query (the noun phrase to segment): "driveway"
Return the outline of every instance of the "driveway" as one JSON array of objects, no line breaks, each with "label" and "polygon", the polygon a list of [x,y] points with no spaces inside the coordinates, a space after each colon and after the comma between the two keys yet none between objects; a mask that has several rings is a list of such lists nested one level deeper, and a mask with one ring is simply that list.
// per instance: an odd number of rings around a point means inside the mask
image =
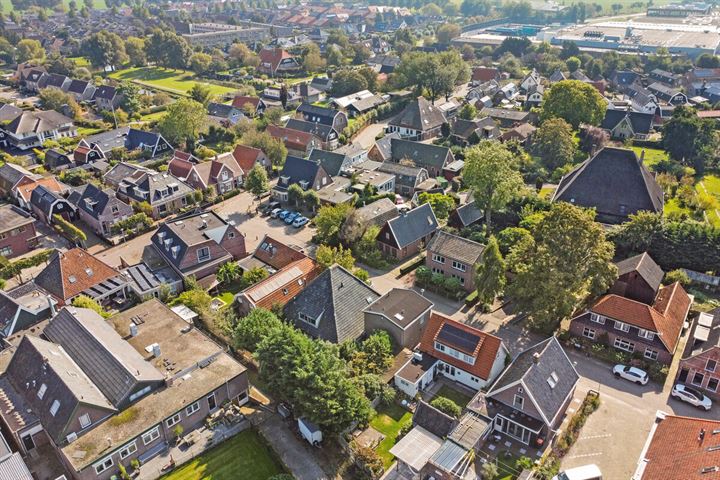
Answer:
[{"label": "driveway", "polygon": [[280,457],[284,465],[291,470],[293,477],[298,480],[326,480],[329,478],[315,461],[314,456],[310,446],[305,444],[290,430],[285,422],[277,415],[271,415],[268,419],[259,425],[258,428],[262,434],[275,451]]}]

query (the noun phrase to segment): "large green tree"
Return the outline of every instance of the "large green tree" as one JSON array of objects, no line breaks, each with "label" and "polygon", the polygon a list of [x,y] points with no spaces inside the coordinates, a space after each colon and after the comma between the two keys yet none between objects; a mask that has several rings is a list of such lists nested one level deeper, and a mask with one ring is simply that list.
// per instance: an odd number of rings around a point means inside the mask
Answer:
[{"label": "large green tree", "polygon": [[18,42],[16,48],[16,60],[21,63],[31,60],[41,60],[45,58],[45,51],[39,41],[32,39],[23,39]]},{"label": "large green tree", "polygon": [[327,205],[320,208],[314,220],[317,228],[316,236],[319,243],[335,245],[338,243],[340,230],[346,219],[351,215],[354,210],[353,206],[345,203],[336,205]]},{"label": "large green tree", "polygon": [[577,148],[574,140],[572,127],[563,118],[552,118],[543,122],[534,135],[532,141],[532,145],[533,153],[541,157],[543,163],[550,172],[557,168],[572,162]]},{"label": "large green tree", "polygon": [[368,89],[368,83],[366,79],[358,70],[352,69],[342,69],[334,74],[333,79],[331,94],[336,97],[340,97]]},{"label": "large green tree", "polygon": [[482,305],[487,306],[491,305],[495,297],[502,292],[506,282],[505,273],[505,263],[499,248],[499,244],[494,236],[491,236],[482,254],[480,262],[475,267],[475,283],[479,301]]},{"label": "large green tree", "polygon": [[159,129],[163,136],[170,142],[176,144],[185,141],[193,141],[197,139],[207,123],[207,117],[205,107],[200,103],[188,98],[182,98],[168,107],[166,115],[160,120]]},{"label": "large green tree", "polygon": [[501,209],[519,192],[523,185],[523,180],[517,166],[517,162],[512,153],[500,142],[485,141],[466,150],[463,177],[465,184],[473,190],[473,197],[478,207],[484,212],[487,231],[491,231],[492,225],[492,212]]},{"label": "large green tree", "polygon": [[90,63],[96,67],[103,68],[107,66],[115,68],[128,61],[124,42],[120,36],[114,33],[102,30],[92,34],[88,38],[83,41],[81,50],[85,56],[89,59]]},{"label": "large green tree", "polygon": [[549,333],[558,327],[560,321],[566,318],[589,296],[598,295],[607,290],[617,275],[617,269],[612,262],[615,247],[606,238],[602,226],[594,221],[595,211],[580,208],[564,202],[556,202],[532,228],[532,236],[512,248],[509,260],[516,275],[508,287],[508,293],[518,310],[529,314],[531,323],[536,329]]},{"label": "large green tree", "polygon": [[599,125],[604,117],[607,105],[601,94],[592,85],[576,80],[564,80],[553,84],[545,96],[542,108],[541,118],[543,121],[553,118],[562,118],[576,130],[581,123],[592,125]]},{"label": "large green tree", "polygon": [[147,63],[147,58],[145,50],[145,41],[141,38],[130,36],[125,41],[125,50],[132,65],[138,67],[144,67]]},{"label": "large green tree", "polygon": [[663,127],[662,140],[663,147],[673,159],[693,166],[701,174],[709,166],[715,165],[720,154],[720,143],[714,120],[699,118],[695,109],[683,106],[677,106],[674,111],[672,117]]},{"label": "large green tree", "polygon": [[262,150],[271,162],[273,166],[280,167],[284,165],[287,154],[287,148],[281,139],[276,139],[266,132],[261,132],[251,129],[246,132],[242,137],[240,143]]},{"label": "large green tree", "polygon": [[255,195],[259,195],[269,190],[269,184],[266,170],[260,165],[255,165],[248,174],[245,181],[245,188]]},{"label": "large green tree", "polygon": [[416,87],[420,93],[427,93],[428,97],[433,101],[442,95],[450,95],[453,91],[455,86],[468,80],[470,76],[470,71],[468,65],[462,58],[459,52],[455,50],[450,50],[442,53],[410,52],[403,56],[401,61],[394,73],[395,86],[402,87]]},{"label": "large green tree", "polygon": [[282,321],[271,311],[261,308],[255,308],[247,315],[239,319],[233,331],[233,337],[236,348],[252,351],[256,350],[258,344],[272,333],[281,329],[283,325]]}]

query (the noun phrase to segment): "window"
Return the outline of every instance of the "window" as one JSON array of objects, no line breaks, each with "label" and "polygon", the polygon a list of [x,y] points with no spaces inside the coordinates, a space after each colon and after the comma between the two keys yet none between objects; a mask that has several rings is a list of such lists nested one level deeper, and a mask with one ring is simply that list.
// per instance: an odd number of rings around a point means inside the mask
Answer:
[{"label": "window", "polygon": [[171,417],[166,420],[166,424],[168,428],[172,427],[176,424],[180,422],[181,417],[179,413],[177,413]]},{"label": "window", "polygon": [[452,263],[452,267],[460,271],[465,272],[467,268],[467,266],[461,262],[453,261]]},{"label": "window", "polygon": [[217,405],[215,395],[214,393],[207,397],[208,405],[209,410],[212,411],[216,409]]},{"label": "window", "polygon": [[604,325],[605,323],[605,317],[602,316],[595,313],[591,313],[591,321],[599,324]]},{"label": "window", "polygon": [[107,470],[113,466],[113,462],[112,457],[108,457],[103,460],[95,464],[94,467],[96,474],[100,474]]},{"label": "window", "polygon": [[159,430],[159,426],[156,426],[156,427],[142,435],[142,439],[145,446],[152,442],[159,438],[160,434]]},{"label": "window", "polygon": [[146,394],[150,391],[152,387],[151,386],[147,386],[132,395],[130,395],[129,399],[131,402],[138,398],[139,398]]},{"label": "window", "polygon": [[594,339],[595,337],[596,332],[595,330],[588,327],[585,327],[583,330],[583,336],[588,338],[590,339]]},{"label": "window", "polygon": [[190,416],[197,412],[200,408],[199,402],[195,402],[187,407],[185,411],[186,412],[186,416]]},{"label": "window", "polygon": [[653,360],[657,360],[658,356],[658,351],[650,348],[646,348],[644,353],[644,357]]},{"label": "window", "polygon": [[442,344],[438,342],[435,342],[435,347],[438,351],[445,352],[445,346]]},{"label": "window", "polygon": [[692,384],[697,386],[701,386],[703,382],[704,378],[704,374],[697,372],[693,375],[692,382]]},{"label": "window", "polygon": [[620,330],[624,332],[628,332],[630,327],[629,325],[622,322],[616,321],[614,323],[614,328],[618,330]]},{"label": "window", "polygon": [[706,389],[715,392],[717,391],[719,380],[716,378],[711,377],[708,381]]},{"label": "window", "polygon": [[653,340],[655,334],[652,332],[647,330],[641,329],[639,329],[638,334],[639,337],[644,338],[648,340]]},{"label": "window", "polygon": [[111,212],[114,213],[119,213],[119,207],[117,205],[113,205],[112,207],[111,205]]},{"label": "window", "polygon": [[444,264],[445,262],[445,258],[442,256],[434,253],[432,258],[435,263]]},{"label": "window", "polygon": [[133,442],[129,444],[122,448],[119,452],[120,458],[124,459],[136,452],[137,450],[136,442],[134,440]]},{"label": "window", "polygon": [[705,370],[711,372],[715,372],[717,364],[717,361],[713,359],[708,359],[705,368]]},{"label": "window", "polygon": [[206,261],[210,259],[210,252],[209,247],[201,247],[197,252],[197,257],[199,262],[201,262]]},{"label": "window", "polygon": [[558,382],[559,378],[556,372],[554,371],[553,371],[550,376],[547,380],[548,385],[553,389],[554,389]]},{"label": "window", "polygon": [[318,326],[318,319],[315,319],[308,315],[302,312],[301,311],[298,315],[299,319],[304,322],[316,327]]},{"label": "window", "polygon": [[635,345],[634,343],[622,338],[617,338],[615,339],[614,344],[615,348],[629,352],[633,352],[634,350]]},{"label": "window", "polygon": [[516,394],[517,395],[514,395],[513,403],[513,407],[517,409],[522,410],[524,405],[524,399],[523,397]]},{"label": "window", "polygon": [[47,385],[43,383],[40,387],[37,393],[38,398],[41,399],[43,398],[47,389]]},{"label": "window", "polygon": [[79,422],[81,426],[83,429],[87,427],[91,424],[91,420],[89,414],[86,413],[79,417]]},{"label": "window", "polygon": [[54,417],[57,413],[60,407],[60,403],[58,400],[54,400],[50,408],[50,414]]},{"label": "window", "polygon": [[228,234],[228,238],[231,239],[235,238],[235,233],[233,232],[229,232]]}]

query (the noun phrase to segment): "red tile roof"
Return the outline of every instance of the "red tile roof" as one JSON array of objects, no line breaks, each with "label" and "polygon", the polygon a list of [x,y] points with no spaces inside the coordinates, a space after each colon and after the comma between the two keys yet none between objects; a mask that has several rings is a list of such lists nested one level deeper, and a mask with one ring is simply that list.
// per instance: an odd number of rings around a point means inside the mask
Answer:
[{"label": "red tile roof", "polygon": [[495,79],[499,78],[500,74],[497,68],[481,67],[475,67],[472,72],[472,80],[480,82],[486,82]]},{"label": "red tile roof", "polygon": [[[272,289],[254,302],[256,307],[271,309],[275,306],[283,306],[296,296],[303,288],[318,276],[322,269],[313,259],[306,257],[289,264],[274,274],[262,281],[250,287],[243,292],[249,296],[255,293],[263,292],[266,287],[270,286]],[[284,273],[296,267],[299,268],[301,272],[300,278],[294,276],[287,282],[278,285],[277,279]]]},{"label": "red tile roof", "polygon": [[292,58],[292,55],[283,49],[279,48],[264,48],[259,54],[261,64],[270,64],[273,72],[277,69],[280,63],[283,59]]},{"label": "red tile roof", "polygon": [[[494,362],[501,345],[501,339],[475,328],[433,312],[423,333],[419,350],[484,380],[489,379]],[[442,327],[447,323],[471,335],[479,337],[479,341],[473,352],[465,352],[475,358],[475,363],[470,365],[454,357],[435,349],[435,340]]]},{"label": "red tile roof", "polygon": [[298,150],[306,150],[309,144],[311,143],[314,136],[309,133],[301,131],[273,125],[268,125],[266,131],[273,137],[282,140],[287,148]]},{"label": "red tile roof", "polygon": [[[720,467],[720,450],[708,448],[720,445],[720,434],[713,434],[714,431],[720,429],[720,421],[668,415],[656,424],[644,456],[640,461],[645,463],[644,470],[639,479],[644,480],[704,480],[720,478],[720,474],[717,470],[702,474],[704,468]],[[705,430],[704,437],[700,438],[701,430]]]},{"label": "red tile roof", "polygon": [[660,289],[652,306],[614,294],[604,295],[591,308],[592,312],[647,330],[657,333],[668,351],[673,352],[677,344],[680,333],[692,301],[680,284],[678,282]]},{"label": "red tile roof", "polygon": [[193,165],[191,162],[182,159],[176,156],[168,164],[168,171],[174,176],[182,180],[186,180],[191,172]]},{"label": "red tile roof", "polygon": [[698,117],[703,118],[720,118],[720,110],[707,110],[705,111],[698,111],[697,113]]},{"label": "red tile roof", "polygon": [[63,187],[53,175],[52,177],[44,177],[37,180],[33,180],[27,177],[22,178],[15,188],[17,193],[26,203],[30,203],[31,194],[37,187],[42,185],[47,189],[55,193],[63,192]]},{"label": "red tile roof", "polygon": [[262,150],[256,148],[243,145],[236,145],[236,146],[232,154],[238,164],[244,172],[249,172],[254,166],[258,159],[263,154]]},{"label": "red tile roof", "polygon": [[[307,257],[305,254],[265,234],[265,236],[258,245],[253,255],[260,260],[278,270],[285,267],[291,263]],[[265,245],[272,245],[272,251],[261,248]]]},{"label": "red tile roof", "polygon": [[34,281],[55,295],[59,300],[64,301],[72,298],[86,290],[109,279],[120,275],[120,273],[86,251],[80,248],[75,248],[66,252],[57,251],[50,260],[47,267],[41,271]]},{"label": "red tile roof", "polygon": [[241,96],[237,95],[239,96],[235,96],[232,102],[232,106],[236,108],[243,109],[246,104],[250,104],[257,109],[257,107],[260,101],[258,97],[245,96]]}]

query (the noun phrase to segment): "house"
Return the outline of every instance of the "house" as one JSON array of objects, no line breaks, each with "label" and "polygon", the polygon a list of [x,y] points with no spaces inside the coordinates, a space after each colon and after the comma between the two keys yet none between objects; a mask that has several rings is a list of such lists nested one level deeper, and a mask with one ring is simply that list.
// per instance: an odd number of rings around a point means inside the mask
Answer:
[{"label": "house", "polygon": [[624,70],[617,70],[613,72],[609,79],[610,85],[618,91],[622,91],[626,88],[634,84],[639,79],[639,75],[636,72]]},{"label": "house", "polygon": [[483,217],[483,213],[476,205],[474,201],[458,206],[458,207],[449,214],[448,225],[457,229],[462,229],[471,226],[480,221]]},{"label": "house", "polygon": [[430,177],[434,177],[441,176],[444,168],[455,160],[454,156],[450,148],[426,143],[400,139],[391,139],[391,161],[399,163],[411,162],[414,166],[426,169]]},{"label": "house", "polygon": [[24,86],[27,91],[34,92],[39,92],[41,88],[44,88],[44,83],[45,79],[48,75],[44,67],[35,67],[27,71],[22,72],[20,79],[20,84]]},{"label": "house", "polygon": [[412,349],[418,345],[423,331],[431,313],[433,303],[417,292],[413,290],[401,288],[394,288],[364,308],[364,332],[371,333],[376,330],[384,330],[391,336],[398,347]]},{"label": "house", "polygon": [[54,216],[58,215],[68,222],[75,220],[77,216],[76,208],[64,197],[43,185],[39,185],[32,191],[30,199],[30,208],[34,215],[49,225],[54,222]]},{"label": "house", "polygon": [[60,305],[69,305],[73,299],[79,295],[86,295],[102,304],[115,299],[124,300],[126,282],[119,272],[106,264],[93,255],[80,248],[74,248],[65,252],[55,251],[51,256],[46,267],[34,279],[35,284],[47,291],[57,300]]},{"label": "house", "polygon": [[0,331],[0,337],[7,339],[13,335],[55,315],[57,302],[50,294],[32,281],[28,281],[8,291],[0,291]]},{"label": "house", "polygon": [[509,102],[513,102],[519,94],[518,88],[516,84],[511,82],[500,87],[495,93],[492,97],[492,103],[497,105]]},{"label": "house", "polygon": [[251,117],[264,114],[267,106],[261,98],[256,97],[236,95],[233,99],[231,105],[234,108],[239,110],[244,114],[249,114]]},{"label": "house", "polygon": [[83,102],[91,100],[93,97],[96,89],[95,85],[91,82],[85,80],[73,79],[68,86],[67,92],[73,96],[77,102]]},{"label": "house", "polygon": [[80,166],[92,164],[96,162],[101,162],[105,160],[105,154],[100,148],[96,146],[92,148],[85,146],[78,145],[73,152],[73,160],[76,165]]},{"label": "house", "polygon": [[531,86],[527,91],[526,95],[525,106],[530,108],[539,106],[543,102],[544,94],[545,87],[541,84],[535,86]]},{"label": "house", "polygon": [[70,78],[64,75],[54,73],[50,73],[45,76],[43,83],[43,88],[55,88],[65,92],[67,91],[72,81]]},{"label": "house", "polygon": [[262,150],[256,148],[238,144],[235,147],[232,153],[235,161],[246,175],[250,172],[255,165],[259,165],[264,168],[268,172],[272,170],[272,163]]},{"label": "house", "polygon": [[21,150],[26,150],[36,147],[40,147],[47,140],[58,140],[62,138],[71,138],[77,136],[77,129],[72,119],[54,110],[45,111],[24,111],[6,124],[0,125],[0,145],[16,147]]},{"label": "house", "polygon": [[335,152],[318,149],[314,149],[309,155],[308,160],[317,162],[322,166],[326,173],[332,177],[337,177],[343,172],[347,172],[352,166],[351,159],[345,155]]},{"label": "house", "polygon": [[493,80],[498,81],[502,78],[500,72],[497,68],[491,67],[484,67],[481,66],[472,68],[472,72],[471,81],[479,83],[484,83]]},{"label": "house", "polygon": [[584,312],[572,319],[569,331],[573,335],[586,338],[595,343],[601,343],[629,353],[638,352],[647,360],[669,365],[676,350],[682,329],[692,303],[691,299],[680,284],[676,283],[658,289],[655,299],[649,304],[612,293],[602,296]]},{"label": "house", "polygon": [[520,89],[526,93],[537,86],[541,85],[542,79],[541,75],[534,69],[526,75],[520,84]]},{"label": "house", "polygon": [[116,224],[134,215],[134,211],[131,206],[117,198],[114,190],[108,188],[102,189],[91,183],[73,189],[67,200],[76,207],[79,218],[98,235],[105,238],[110,238],[120,232],[113,231]]},{"label": "house", "polygon": [[36,180],[34,175],[33,177],[23,177],[13,189],[10,193],[13,198],[17,201],[19,206],[24,209],[30,211],[32,210],[31,203],[31,199],[32,193],[37,187],[42,186],[46,189],[61,196],[65,196],[69,189],[69,187],[59,182],[55,176],[41,177]]},{"label": "house", "polygon": [[380,231],[377,238],[378,248],[384,253],[397,259],[402,260],[418,253],[424,249],[438,228],[438,223],[430,204],[427,203],[401,214],[397,217],[387,221]]},{"label": "house", "polygon": [[382,162],[389,161],[392,157],[391,141],[394,139],[400,139],[401,137],[400,132],[393,132],[385,135],[376,141],[370,149],[367,155],[368,159],[378,162]]},{"label": "house", "polygon": [[531,141],[534,134],[537,130],[537,128],[529,123],[521,123],[502,133],[500,137],[500,141],[505,142],[512,141],[516,141],[525,147]]},{"label": "house", "polygon": [[353,188],[360,190],[360,189],[364,190],[366,186],[370,186],[372,188],[379,194],[395,192],[395,175],[376,170],[372,171],[364,170],[356,170],[354,173],[355,185]]},{"label": "house", "polygon": [[285,50],[281,48],[263,48],[259,54],[260,64],[257,68],[258,72],[272,76],[282,75],[299,71],[301,67],[295,57]]},{"label": "house", "polygon": [[653,127],[654,114],[629,110],[607,109],[601,127],[602,128],[609,131],[611,138],[620,140],[631,139],[635,139],[642,140],[647,139]]},{"label": "house", "polygon": [[146,202],[152,207],[152,218],[158,219],[176,212],[195,201],[192,197],[194,192],[192,188],[171,174],[163,173],[122,162],[117,164],[104,175],[106,183],[115,187],[118,198],[126,202]]},{"label": "house", "polygon": [[153,158],[159,155],[168,154],[172,151],[171,145],[161,134],[128,127],[122,127],[83,138],[79,143],[80,146],[101,151],[106,158],[113,149],[119,148],[123,148],[129,152],[141,150],[146,158]]},{"label": "house", "polygon": [[679,478],[690,480],[701,480],[712,477],[718,470],[717,466],[720,461],[720,452],[715,447],[717,443],[717,433],[720,429],[720,420],[671,415],[657,410],[656,416],[642,450],[632,480],[673,480]]},{"label": "house", "polygon": [[[389,220],[399,215],[397,208],[393,201],[387,198],[380,198],[380,199],[356,209],[354,211],[342,225],[340,233],[340,238],[344,240],[350,239],[355,240],[361,235],[371,226],[382,226]],[[361,232],[355,231],[356,226],[360,226]]]},{"label": "house", "polygon": [[689,337],[679,363],[676,381],[680,383],[685,383],[700,390],[706,395],[714,400],[720,400],[720,370],[717,366],[720,362],[720,309],[716,308],[708,312],[701,312],[691,329]]},{"label": "house", "polygon": [[553,195],[552,201],[563,201],[587,208],[595,208],[597,220],[604,223],[617,224],[628,220],[629,215],[644,211],[659,213],[663,212],[664,193],[652,174],[643,163],[643,155],[639,158],[633,150],[611,147],[605,147],[563,177]]},{"label": "house", "polygon": [[427,254],[425,260],[426,267],[434,273],[440,274],[447,278],[456,278],[467,292],[475,291],[475,265],[479,262],[484,249],[483,245],[468,239],[442,231],[438,232],[427,245]]},{"label": "house", "polygon": [[120,103],[122,100],[122,96],[116,87],[106,85],[102,85],[97,87],[92,96],[91,100],[99,110],[113,110],[119,107]]},{"label": "house", "polygon": [[350,116],[354,118],[367,113],[375,109],[386,102],[385,98],[377,95],[370,96],[355,100],[347,107],[347,111]]},{"label": "house", "polygon": [[208,115],[213,120],[221,124],[235,125],[242,119],[246,118],[245,113],[241,108],[237,108],[232,105],[214,102],[209,102],[207,108]]},{"label": "house", "polygon": [[307,122],[320,124],[331,127],[341,134],[348,125],[348,119],[346,114],[342,111],[326,107],[314,105],[304,102],[297,108],[296,113],[298,117]]},{"label": "house", "polygon": [[355,340],[365,333],[363,309],[382,296],[379,293],[341,266],[335,264],[326,269],[315,278],[301,291],[285,305],[283,310],[285,319],[310,336],[336,344],[340,344],[348,340]]},{"label": "house", "polygon": [[74,167],[74,163],[69,154],[63,152],[57,149],[50,149],[45,152],[45,155],[43,165],[46,169],[55,171],[69,168]]},{"label": "house", "polygon": [[389,162],[384,162],[376,170],[380,172],[394,175],[395,179],[395,193],[408,197],[412,197],[422,184],[428,180],[429,176],[427,170],[423,168],[404,164]]},{"label": "house", "polygon": [[644,303],[648,304],[652,304],[662,283],[664,273],[647,252],[645,252],[615,263],[618,270],[618,277],[609,290],[609,293],[617,295]]},{"label": "house", "polygon": [[567,78],[560,68],[556,68],[552,74],[548,78],[548,82],[552,84],[556,83],[560,81],[567,80]]},{"label": "house", "polygon": [[241,259],[247,255],[244,236],[233,226],[212,211],[192,213],[166,222],[161,225],[151,238],[152,245],[164,260],[180,275],[184,278],[192,276],[203,283],[214,283],[214,277],[204,281],[207,277],[213,276],[223,264]]},{"label": "house", "polygon": [[468,409],[490,420],[487,434],[494,433],[503,434],[526,445],[541,446],[548,444],[552,440],[563,421],[566,412],[572,400],[579,377],[574,367],[556,337],[552,336],[518,354],[486,393],[479,392],[468,405]]},{"label": "house", "polygon": [[35,228],[35,220],[30,214],[15,206],[10,204],[2,204],[0,207],[0,255],[6,259],[10,259],[24,254],[32,250],[38,246],[39,237]]},{"label": "house", "polygon": [[626,94],[630,99],[632,109],[636,111],[654,114],[659,110],[660,106],[656,96],[651,92],[639,84],[635,83],[626,89]]},{"label": "house", "polygon": [[688,96],[678,88],[674,88],[663,83],[656,82],[651,84],[647,88],[648,91],[655,95],[657,99],[665,102],[670,105],[682,105],[688,103]]},{"label": "house", "polygon": [[510,128],[522,123],[535,124],[536,114],[528,111],[510,110],[512,109],[485,107],[480,112],[480,116],[493,118],[502,128]]},{"label": "house", "polygon": [[510,354],[500,338],[463,323],[451,319],[432,311],[422,335],[418,351],[395,375],[394,384],[401,391],[412,398],[429,386],[439,374],[474,390],[479,390],[488,386],[498,377],[505,367],[505,359]]},{"label": "house", "polygon": [[678,86],[682,78],[682,75],[675,74],[658,68],[656,68],[649,73],[649,77],[654,80],[665,84],[671,86]]},{"label": "house", "polygon": [[494,120],[488,116],[480,119],[468,120],[457,118],[453,119],[451,130],[451,139],[454,144],[465,146],[476,144],[484,140],[491,140],[500,137],[501,132]]},{"label": "house", "polygon": [[331,126],[320,123],[316,123],[294,118],[287,120],[285,128],[291,130],[303,132],[311,135],[320,140],[320,148],[330,150],[337,148],[339,141],[340,132]]},{"label": "house", "polygon": [[332,79],[328,77],[313,77],[312,82],[311,80],[310,86],[322,92],[329,92],[332,88]]},{"label": "house", "polygon": [[232,152],[223,153],[205,161],[200,161],[191,155],[177,151],[168,165],[168,172],[186,183],[195,190],[211,190],[218,195],[226,193],[241,187],[243,183],[244,172],[236,161]]},{"label": "house", "polygon": [[0,166],[0,192],[4,195],[8,195],[25,179],[33,181],[38,179],[41,176],[32,173],[21,166],[7,162]]},{"label": "house", "polygon": [[318,137],[311,133],[273,125],[268,125],[266,131],[273,137],[283,142],[287,149],[289,155],[296,155],[302,157],[306,157],[314,148],[321,148],[322,142]]},{"label": "house", "polygon": [[297,157],[292,156],[288,156],[282,170],[279,175],[279,180],[272,190],[272,197],[281,201],[288,201],[288,189],[290,185],[295,184],[299,185],[304,191],[313,190],[317,191],[333,182],[332,179],[318,162]]},{"label": "house", "polygon": [[402,138],[411,140],[420,141],[431,139],[440,135],[442,126],[446,122],[446,118],[440,109],[421,96],[414,100],[408,103],[401,113],[388,122],[387,133],[399,133]]}]

